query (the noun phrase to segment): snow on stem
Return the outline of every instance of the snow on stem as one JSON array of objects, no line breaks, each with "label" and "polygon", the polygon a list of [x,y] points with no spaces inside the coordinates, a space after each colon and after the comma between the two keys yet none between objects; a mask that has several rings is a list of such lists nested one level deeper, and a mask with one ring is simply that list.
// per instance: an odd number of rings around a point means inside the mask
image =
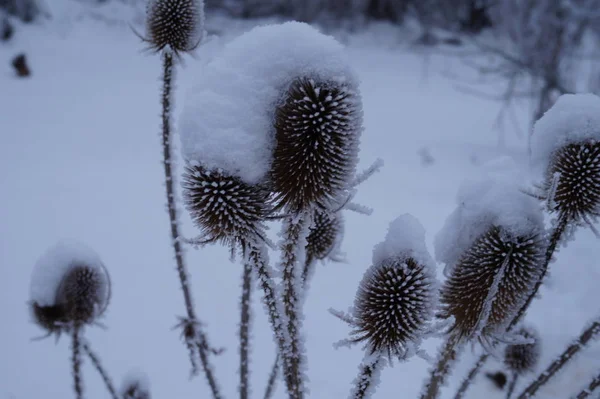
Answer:
[{"label": "snow on stem", "polygon": [[540,388],[547,382],[564,366],[592,340],[596,338],[600,333],[600,316],[593,321],[573,343],[566,348],[564,352],[557,357],[519,396],[518,399],[527,399],[533,397]]},{"label": "snow on stem", "polygon": [[167,50],[163,52],[163,87],[161,99],[162,103],[162,138],[163,160],[168,213],[170,222],[171,239],[177,265],[177,269],[184,298],[187,314],[187,320],[182,324],[193,329],[192,333],[183,334],[186,339],[200,340],[200,344],[185,342],[189,350],[193,374],[196,369],[196,362],[193,358],[197,349],[200,360],[212,392],[213,398],[218,399],[222,397],[217,386],[206,351],[208,347],[205,334],[200,329],[200,324],[197,319],[190,291],[190,284],[180,240],[178,216],[176,204],[175,181],[173,172],[174,166],[174,160],[172,144],[171,109],[172,86],[174,71],[173,53]]},{"label": "snow on stem", "polygon": [[453,399],[462,399],[470,385],[478,374],[479,372],[486,362],[489,356],[488,352],[481,355],[475,364],[471,369],[467,375],[467,376],[462,382]]},{"label": "snow on stem", "polygon": [[75,322],[72,329],[72,343],[71,347],[72,351],[72,371],[74,386],[73,384],[76,399],[83,399],[83,385],[81,373],[81,365],[82,361],[81,350],[81,326]]},{"label": "snow on stem", "polygon": [[359,367],[359,374],[353,383],[353,387],[349,399],[365,399],[371,397],[375,390],[378,383],[380,372],[384,365],[384,361],[379,353],[367,355]]},{"label": "snow on stem", "polygon": [[304,354],[300,334],[302,319],[301,293],[302,287],[302,282],[299,271],[299,264],[305,256],[306,237],[308,233],[308,216],[303,212],[290,217],[283,225],[283,239],[281,244],[282,256],[281,268],[283,289],[282,294],[284,310],[286,315],[288,340],[286,349],[289,354],[289,369],[285,376],[291,390],[290,395],[295,399],[303,399],[303,391],[302,364]]},{"label": "snow on stem", "polygon": [[420,399],[437,399],[439,396],[440,387],[445,383],[445,379],[448,375],[456,359],[459,352],[462,347],[459,343],[459,338],[450,336],[443,347],[438,357],[437,365],[431,371],[430,377],[421,394]]},{"label": "snow on stem", "polygon": [[82,347],[83,351],[85,352],[100,375],[112,399],[120,399],[110,377],[108,375],[101,362],[99,357],[91,348],[89,342],[83,342]]},{"label": "snow on stem", "polygon": [[600,386],[600,374],[598,374],[589,384],[586,388],[582,390],[579,394],[575,396],[575,399],[584,399],[589,397],[594,391],[594,390]]},{"label": "snow on stem", "polygon": [[268,380],[267,385],[263,399],[271,399],[275,391],[276,384],[279,373],[280,367],[281,367],[280,362],[281,358],[279,353],[277,353],[271,372]]},{"label": "snow on stem", "polygon": [[251,301],[251,289],[253,268],[251,262],[245,262],[244,266],[242,288],[241,305],[240,328],[239,332],[240,340],[240,382],[239,389],[240,399],[248,399],[249,395],[249,345],[249,335],[251,324],[251,315],[250,311]]},{"label": "snow on stem", "polygon": [[518,374],[515,372],[513,372],[511,378],[507,391],[506,399],[511,399],[512,395],[513,395],[516,384],[518,380]]}]

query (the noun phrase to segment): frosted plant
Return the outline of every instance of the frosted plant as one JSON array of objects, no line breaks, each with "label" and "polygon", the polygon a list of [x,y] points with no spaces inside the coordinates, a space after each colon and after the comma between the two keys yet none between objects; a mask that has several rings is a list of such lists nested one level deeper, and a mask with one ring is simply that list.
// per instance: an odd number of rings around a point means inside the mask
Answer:
[{"label": "frosted plant", "polygon": [[355,380],[351,398],[366,398],[376,389],[373,379],[377,377],[381,368],[394,359],[405,359],[416,353],[420,353],[419,346],[424,336],[432,330],[430,324],[437,302],[437,292],[438,284],[435,278],[435,265],[425,247],[425,231],[418,221],[411,215],[406,214],[391,222],[385,240],[373,249],[373,265],[367,269],[357,291],[353,311],[347,315],[333,310],[332,313],[353,327],[350,338],[341,343],[348,345],[359,343],[365,343],[366,356],[360,367],[359,377]]},{"label": "frosted plant", "polygon": [[204,34],[204,5],[203,0],[148,0],[147,7],[147,16],[146,25],[147,37],[143,39],[149,43],[152,49],[158,52],[164,50],[172,51],[176,53],[181,52],[188,52],[194,50],[200,43]]},{"label": "frosted plant", "polygon": [[50,335],[55,334],[58,338],[62,332],[72,336],[72,370],[75,394],[78,399],[83,398],[83,385],[81,373],[82,352],[86,353],[103,378],[109,392],[116,399],[111,381],[102,367],[98,357],[83,338],[84,328],[96,323],[104,313],[110,301],[111,291],[110,277],[107,270],[97,254],[85,245],[72,241],[61,241],[51,248],[37,261],[31,278],[30,297],[30,307],[33,321]]},{"label": "frosted plant", "polygon": [[575,396],[573,397],[576,399],[584,399],[590,397],[599,386],[600,388],[600,374],[597,374],[592,380],[584,389]]},{"label": "frosted plant", "polygon": [[541,209],[534,199],[522,193],[518,188],[517,171],[511,163],[502,161],[488,166],[480,178],[464,184],[459,193],[457,209],[450,216],[435,241],[438,260],[446,263],[445,273],[447,277],[441,291],[439,317],[453,320],[448,338],[440,354],[437,365],[432,371],[421,397],[431,399],[439,397],[439,390],[465,342],[477,340],[490,352],[497,341],[510,341],[514,338],[504,333],[521,307],[526,301],[539,278],[546,248],[546,243]]},{"label": "frosted plant", "polygon": [[335,261],[341,259],[339,252],[339,246],[343,236],[343,217],[340,211],[335,213],[315,210],[309,232],[306,238],[307,243],[305,248],[306,254],[305,264],[302,273],[302,280],[304,285],[308,284],[314,271],[315,263],[320,260],[330,259]]},{"label": "frosted plant", "polygon": [[148,378],[145,374],[138,372],[131,372],[124,378],[120,393],[121,391],[121,399],[151,399],[150,386]]},{"label": "frosted plant", "polygon": [[527,343],[507,345],[504,351],[504,363],[512,375],[507,394],[507,399],[511,398],[513,392],[519,377],[525,374],[533,372],[539,361],[541,349],[540,337],[536,330],[531,327],[522,327],[515,331],[518,335],[531,342]]}]

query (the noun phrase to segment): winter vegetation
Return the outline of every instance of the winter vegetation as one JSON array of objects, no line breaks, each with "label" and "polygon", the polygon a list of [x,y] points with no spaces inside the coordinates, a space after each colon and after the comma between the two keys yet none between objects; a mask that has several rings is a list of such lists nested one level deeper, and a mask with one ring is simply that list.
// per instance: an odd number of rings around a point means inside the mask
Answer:
[{"label": "winter vegetation", "polygon": [[[546,346],[546,331],[536,327],[536,304],[546,299],[554,268],[576,268],[578,263],[597,264],[597,257],[572,256],[567,263],[561,256],[586,233],[596,236],[585,245],[598,249],[600,206],[600,98],[593,83],[581,89],[578,67],[596,73],[594,57],[581,57],[597,34],[596,0],[539,1],[347,0],[276,1],[261,0],[150,0],[146,2],[113,0],[133,9],[143,5],[145,23],[130,30],[146,53],[144,62],[160,68],[160,92],[146,92],[161,107],[138,112],[160,136],[148,147],[136,142],[125,152],[127,138],[73,157],[78,162],[128,152],[121,171],[132,184],[148,175],[147,164],[133,171],[133,153],[147,150],[160,160],[160,179],[154,179],[145,200],[159,195],[166,207],[155,201],[143,210],[163,218],[146,227],[163,235],[170,253],[158,261],[167,272],[151,294],[167,304],[189,362],[183,367],[202,397],[276,398],[343,397],[362,399],[402,394],[423,399],[479,397],[532,398],[595,398],[600,394],[600,361],[581,362],[600,336],[600,309],[586,315],[565,346]],[[462,45],[478,50],[474,66],[486,75],[501,76],[508,88],[501,97],[505,108],[525,97],[534,104],[525,162],[503,151],[464,177],[429,249],[428,234],[421,220],[385,198],[370,197],[372,201],[392,209],[390,220],[367,232],[359,226],[375,212],[364,193],[382,185],[384,197],[399,185],[403,196],[415,195],[396,169],[387,175],[406,141],[389,142],[391,162],[364,148],[370,133],[365,88],[345,45],[324,31],[364,29],[374,20],[387,20],[391,25],[418,25],[417,46]],[[153,375],[105,362],[105,356],[120,363],[129,355],[127,346],[98,351],[96,331],[112,327],[103,325],[116,298],[133,301],[139,285],[150,284],[147,272],[138,260],[155,258],[155,243],[144,243],[143,250],[126,258],[137,267],[134,282],[111,278],[121,272],[100,251],[80,242],[104,214],[126,207],[115,179],[103,179],[104,170],[86,175],[84,181],[95,180],[84,198],[110,193],[111,203],[91,209],[74,240],[59,240],[32,264],[25,312],[41,334],[29,345],[48,346],[47,337],[68,342],[68,374],[53,376],[53,384],[70,384],[74,398],[148,399],[167,395],[183,397],[175,383],[160,381],[168,369],[182,370],[157,341],[143,349],[152,355],[139,360],[141,369],[156,361],[164,371]],[[330,265],[334,279],[325,299],[331,300],[349,286],[356,294],[346,310],[318,301],[348,336],[324,344],[340,349],[332,356],[361,352],[342,393],[326,387],[346,365],[342,359],[320,376],[310,371],[327,356],[311,350],[311,343],[330,336],[324,327],[309,323],[312,298],[322,263],[347,263],[358,268],[361,278],[347,278],[349,265]],[[0,33],[53,14],[35,0],[0,0]],[[211,17],[225,13],[228,19],[276,18],[233,37],[217,49],[208,26]],[[140,328],[143,317],[157,319],[159,313],[144,299],[117,324],[142,341],[156,332]],[[123,221],[100,234],[126,253],[143,228]],[[555,393],[548,389],[568,368],[578,364],[585,368],[577,380]],[[357,234],[352,253],[368,254],[357,261],[343,254],[347,234]],[[31,76],[24,57],[12,60],[16,80]],[[485,366],[496,361],[495,386],[485,386]],[[396,386],[391,372],[410,375],[411,387]],[[231,265],[207,254],[220,249],[229,252]],[[433,193],[442,180],[432,174],[424,187]],[[576,283],[598,285],[582,273],[572,272]],[[224,335],[234,328],[236,340],[221,347]],[[440,216],[432,209],[421,208],[420,219]],[[114,102],[118,85],[111,81],[106,95]],[[494,55],[494,66],[480,64],[479,57]],[[87,101],[70,98],[64,103],[83,108]],[[51,181],[69,195],[58,174]],[[51,135],[43,145],[45,154],[55,144]],[[111,1],[81,1],[86,8]],[[225,268],[242,279],[222,278]],[[221,359],[235,353],[235,367]],[[158,384],[169,387],[156,396],[153,391]],[[193,83],[179,78],[185,72],[194,76]],[[51,368],[60,350],[45,360]],[[437,109],[429,107],[426,118],[435,118]],[[126,105],[135,113],[144,102]],[[36,174],[43,167],[42,160],[34,162]],[[410,109],[399,106],[395,119]],[[11,126],[0,121],[0,127],[10,134]],[[152,133],[144,132],[143,141],[152,141]],[[389,380],[394,389],[379,389]],[[256,347],[263,337],[270,346]],[[14,231],[27,230],[14,222]],[[178,286],[165,283],[168,275]],[[12,382],[1,380],[0,390]],[[484,28],[497,37],[485,37]],[[26,378],[35,384],[34,372]]]}]

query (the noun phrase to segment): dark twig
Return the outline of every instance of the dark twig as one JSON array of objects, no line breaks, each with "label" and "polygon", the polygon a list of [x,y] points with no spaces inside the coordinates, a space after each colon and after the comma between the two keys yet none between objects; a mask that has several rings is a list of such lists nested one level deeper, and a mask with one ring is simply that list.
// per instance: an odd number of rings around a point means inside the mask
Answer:
[{"label": "dark twig", "polygon": [[242,287],[241,306],[240,331],[239,330],[240,340],[240,385],[239,387],[240,399],[248,399],[249,395],[249,335],[251,320],[250,308],[251,304],[251,288],[253,268],[251,262],[245,262],[244,266]]},{"label": "dark twig", "polygon": [[431,372],[429,379],[420,397],[422,399],[435,399],[439,397],[439,391],[451,369],[454,361],[456,360],[459,349],[458,339],[453,337],[449,337],[440,353],[436,366]]},{"label": "dark twig", "polygon": [[513,393],[518,379],[518,375],[517,373],[513,373],[508,388],[507,392],[506,399],[511,399]]},{"label": "dark twig", "polygon": [[592,394],[594,390],[600,386],[600,374],[599,374],[591,381],[589,385],[576,396],[575,399],[583,399],[587,398]]},{"label": "dark twig", "polygon": [[200,344],[195,344],[191,342],[185,342],[190,352],[193,373],[196,368],[196,363],[193,358],[195,351],[193,347],[197,348],[199,357],[214,398],[218,399],[222,397],[217,386],[206,351],[207,346],[205,334],[201,330],[195,311],[190,291],[190,283],[179,238],[180,236],[176,203],[175,180],[173,172],[174,160],[172,144],[171,111],[172,82],[174,70],[173,54],[169,51],[163,51],[163,80],[162,103],[162,139],[164,172],[171,237],[171,242],[174,250],[177,269],[184,298],[187,315],[187,327],[195,331],[184,332],[185,339],[200,340]]},{"label": "dark twig", "polygon": [[81,372],[81,365],[82,361],[81,356],[81,339],[80,341],[81,326],[78,324],[74,324],[72,331],[72,372],[74,385],[73,385],[76,398],[79,399],[83,399],[83,388]]},{"label": "dark twig", "polygon": [[367,398],[373,389],[374,382],[373,379],[378,371],[383,366],[383,362],[380,356],[370,355],[371,359],[366,359],[361,363],[358,377],[355,379],[353,389],[350,397],[354,399],[362,399]]},{"label": "dark twig", "polygon": [[84,342],[82,346],[84,350],[90,359],[93,365],[96,369],[104,382],[107,389],[112,399],[120,399],[115,389],[111,379],[102,365],[99,356],[93,351],[88,343]]},{"label": "dark twig", "polygon": [[487,360],[490,354],[486,353],[481,355],[475,364],[469,372],[466,378],[464,379],[455,395],[454,399],[462,399],[464,396],[468,388],[483,366]]}]

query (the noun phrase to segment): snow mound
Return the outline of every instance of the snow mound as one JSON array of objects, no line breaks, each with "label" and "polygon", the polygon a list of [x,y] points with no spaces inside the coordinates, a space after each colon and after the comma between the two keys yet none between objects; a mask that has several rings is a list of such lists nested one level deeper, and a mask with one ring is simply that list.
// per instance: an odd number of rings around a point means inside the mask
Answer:
[{"label": "snow mound", "polygon": [[220,55],[206,65],[205,69],[201,71],[198,84],[188,92],[180,119],[179,130],[181,138],[183,156],[189,163],[197,163],[209,169],[222,169],[250,184],[258,183],[270,169],[274,144],[274,119],[275,109],[290,83],[297,77],[305,77],[357,86],[357,79],[349,67],[343,46],[330,36],[323,35],[307,24],[295,22],[258,27],[230,42]]},{"label": "snow mound", "polygon": [[531,143],[532,165],[537,168],[546,168],[553,153],[565,145],[592,140],[600,141],[600,97],[593,94],[564,94],[557,101],[535,124]]},{"label": "snow mound", "polygon": [[543,216],[540,204],[537,200],[521,191],[522,173],[511,158],[503,157],[485,165],[479,176],[471,180],[465,181],[459,189],[457,200],[458,207],[450,214],[441,230],[436,236],[434,242],[436,260],[447,265],[444,273],[447,277],[452,267],[459,259],[463,253],[471,247],[475,240],[493,226],[502,227],[506,233],[514,235],[525,235],[543,229]]},{"label": "snow mound", "polygon": [[30,300],[41,306],[50,306],[55,304],[56,294],[63,278],[72,268],[83,265],[92,268],[96,268],[102,272],[99,275],[105,279],[103,286],[106,290],[103,297],[108,299],[109,295],[109,289],[108,275],[104,266],[98,255],[91,249],[83,244],[76,241],[64,240],[58,243],[46,251],[35,264],[32,274],[30,286]]},{"label": "snow mound", "polygon": [[419,221],[413,216],[409,214],[404,214],[392,221],[389,225],[385,240],[374,247],[372,260],[374,265],[380,264],[387,259],[399,256],[407,256],[411,257],[434,273],[435,268],[435,264],[426,247],[425,240],[425,230]]}]

